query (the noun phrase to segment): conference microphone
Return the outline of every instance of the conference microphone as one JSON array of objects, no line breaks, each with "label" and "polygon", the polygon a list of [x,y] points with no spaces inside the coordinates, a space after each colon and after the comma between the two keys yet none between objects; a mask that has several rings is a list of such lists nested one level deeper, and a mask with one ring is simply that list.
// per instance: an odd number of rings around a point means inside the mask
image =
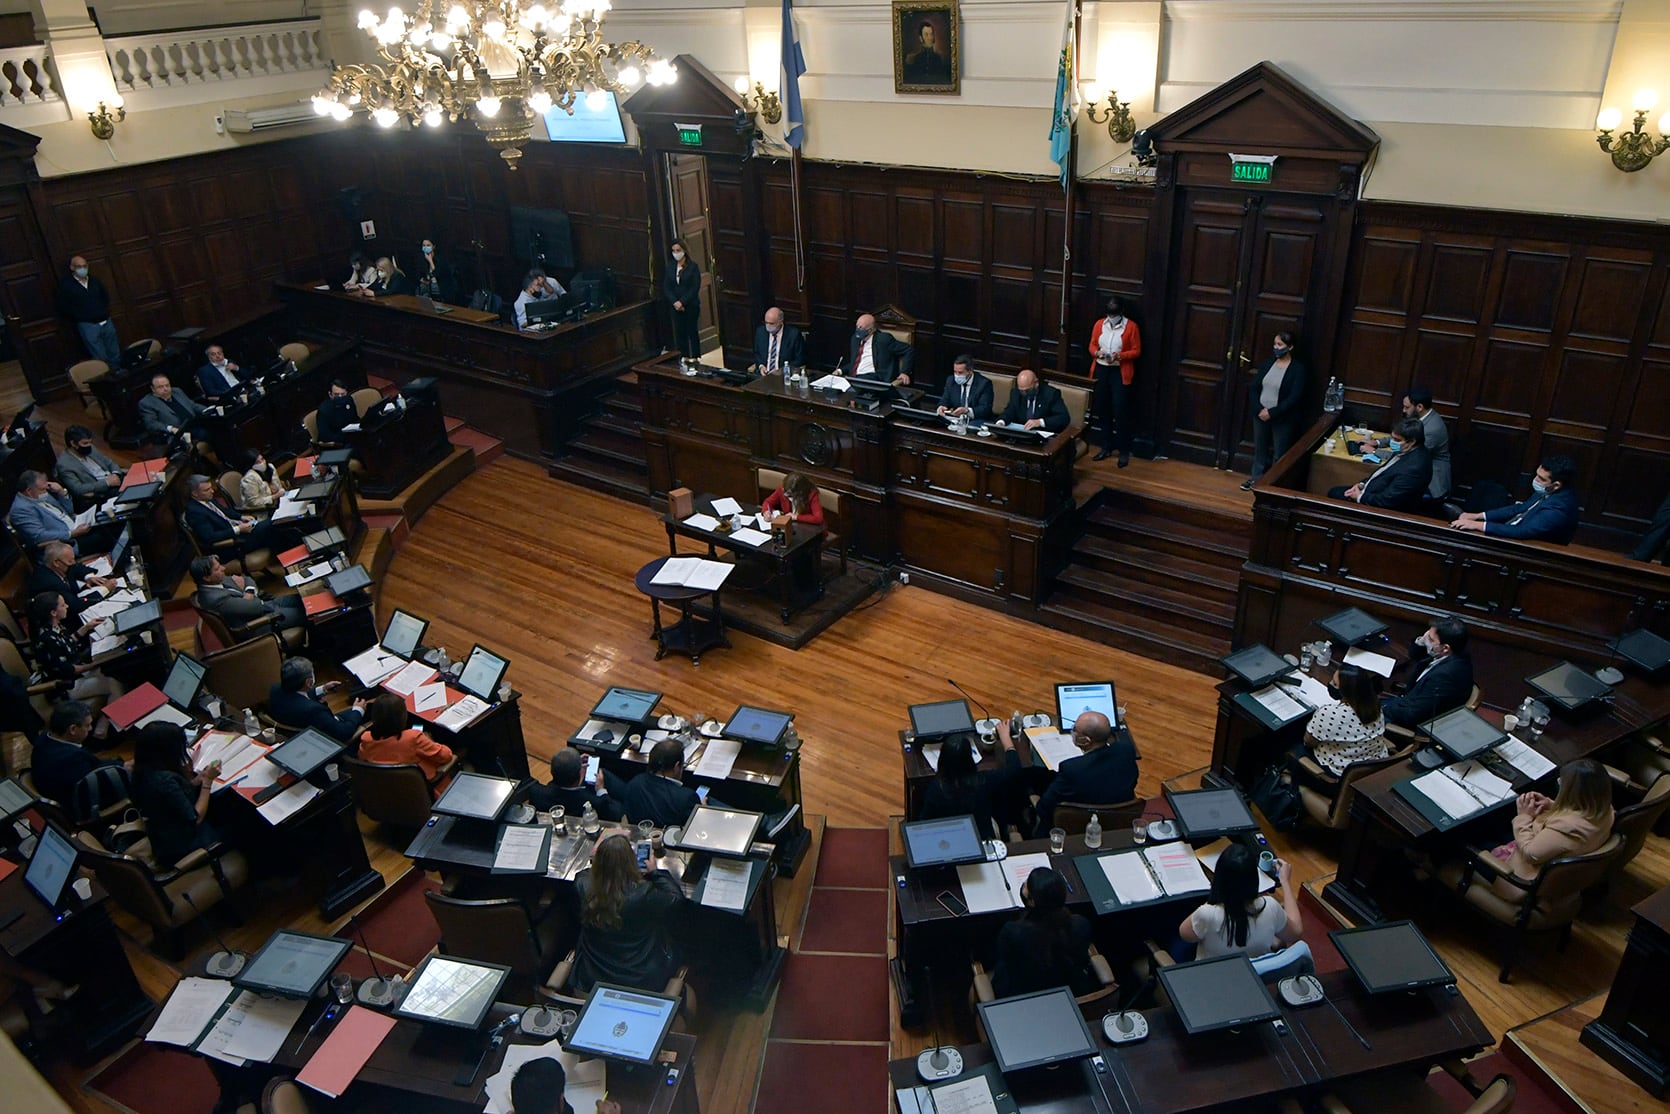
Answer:
[{"label": "conference microphone", "polygon": [[946,678],[947,683],[967,699],[974,703],[981,710],[984,719],[993,719],[988,709],[963,688],[957,682],[950,678]]},{"label": "conference microphone", "polygon": [[1103,1019],[1103,1032],[1110,1043],[1119,1044],[1140,1041],[1150,1034],[1144,1015],[1131,1009],[1138,995],[1153,983],[1153,976],[1135,985],[1127,996],[1123,1005],[1116,1011],[1107,1013]]},{"label": "conference microphone", "polygon": [[482,1050],[480,1057],[473,1065],[462,1065],[452,1081],[455,1086],[472,1086],[486,1059],[493,1050],[503,1045],[506,1030],[519,1024],[522,1015],[518,1012],[511,1014],[496,1025],[489,1033],[489,1040]]},{"label": "conference microphone", "polygon": [[361,983],[358,993],[359,1000],[366,1005],[381,1006],[389,1004],[393,998],[393,989],[388,979],[382,975],[364,935],[358,914],[351,916],[349,923],[363,950],[373,971],[374,978]]},{"label": "conference microphone", "polygon": [[206,964],[206,972],[210,977],[228,979],[235,977],[244,967],[248,957],[245,953],[229,947],[213,924],[207,920],[188,892],[182,890],[180,896],[196,913],[199,920],[207,925],[220,950],[211,955]]}]

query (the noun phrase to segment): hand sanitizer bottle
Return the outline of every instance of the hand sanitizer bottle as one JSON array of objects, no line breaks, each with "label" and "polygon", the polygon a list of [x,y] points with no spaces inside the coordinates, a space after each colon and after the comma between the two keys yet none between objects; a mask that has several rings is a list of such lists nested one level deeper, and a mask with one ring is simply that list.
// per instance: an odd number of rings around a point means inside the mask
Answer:
[{"label": "hand sanitizer bottle", "polygon": [[1085,829],[1084,838],[1086,847],[1092,850],[1099,849],[1102,844],[1103,829],[1098,814],[1093,813]]}]

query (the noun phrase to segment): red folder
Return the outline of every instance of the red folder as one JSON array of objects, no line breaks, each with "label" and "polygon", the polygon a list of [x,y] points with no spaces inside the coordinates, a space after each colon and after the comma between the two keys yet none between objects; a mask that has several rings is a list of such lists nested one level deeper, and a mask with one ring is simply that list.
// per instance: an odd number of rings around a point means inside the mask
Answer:
[{"label": "red folder", "polygon": [[305,562],[310,556],[308,547],[304,544],[285,551],[277,555],[276,559],[281,566],[287,568]]},{"label": "red folder", "polygon": [[334,610],[341,606],[341,602],[337,596],[326,588],[320,591],[302,596],[305,611],[307,615],[314,616]]},{"label": "red folder", "polygon": [[395,1025],[395,1018],[353,1004],[296,1077],[295,1081],[332,1098],[339,1097],[349,1086]]},{"label": "red folder", "polygon": [[167,458],[155,458],[134,463],[128,470],[121,485],[123,490],[135,485],[146,483],[159,478],[166,472]]},{"label": "red folder", "polygon": [[167,697],[151,683],[147,682],[104,706],[103,712],[119,730],[126,730],[139,720],[167,703]]},{"label": "red folder", "polygon": [[296,458],[292,478],[299,481],[312,475],[315,457],[309,456]]},{"label": "red folder", "polygon": [[2,881],[17,869],[17,864],[8,859],[0,858],[0,881]]}]

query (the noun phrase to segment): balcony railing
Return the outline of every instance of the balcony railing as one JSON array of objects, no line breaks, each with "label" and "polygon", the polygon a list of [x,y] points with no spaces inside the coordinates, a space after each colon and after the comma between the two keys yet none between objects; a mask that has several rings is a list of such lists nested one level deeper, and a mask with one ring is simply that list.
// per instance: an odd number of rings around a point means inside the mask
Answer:
[{"label": "balcony railing", "polygon": [[0,49],[0,108],[8,109],[61,102],[63,98],[48,44],[36,44]]},{"label": "balcony railing", "polygon": [[318,18],[129,35],[104,40],[117,89],[123,93],[171,90],[328,70],[331,63],[323,48],[322,24]]}]

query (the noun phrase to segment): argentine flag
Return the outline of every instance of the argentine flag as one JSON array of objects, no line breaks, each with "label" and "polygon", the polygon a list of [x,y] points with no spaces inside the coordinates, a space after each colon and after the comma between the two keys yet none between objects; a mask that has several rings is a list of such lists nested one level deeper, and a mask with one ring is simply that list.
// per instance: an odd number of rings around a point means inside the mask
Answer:
[{"label": "argentine flag", "polygon": [[780,100],[784,110],[784,140],[792,149],[800,149],[804,140],[805,122],[798,81],[806,69],[804,58],[793,27],[791,0],[783,0],[781,38]]},{"label": "argentine flag", "polygon": [[1080,100],[1076,74],[1076,45],[1075,28],[1076,0],[1067,0],[1061,49],[1059,54],[1050,135],[1050,154],[1060,169],[1060,177],[1064,192],[1069,186],[1068,178],[1073,126],[1080,108]]}]

